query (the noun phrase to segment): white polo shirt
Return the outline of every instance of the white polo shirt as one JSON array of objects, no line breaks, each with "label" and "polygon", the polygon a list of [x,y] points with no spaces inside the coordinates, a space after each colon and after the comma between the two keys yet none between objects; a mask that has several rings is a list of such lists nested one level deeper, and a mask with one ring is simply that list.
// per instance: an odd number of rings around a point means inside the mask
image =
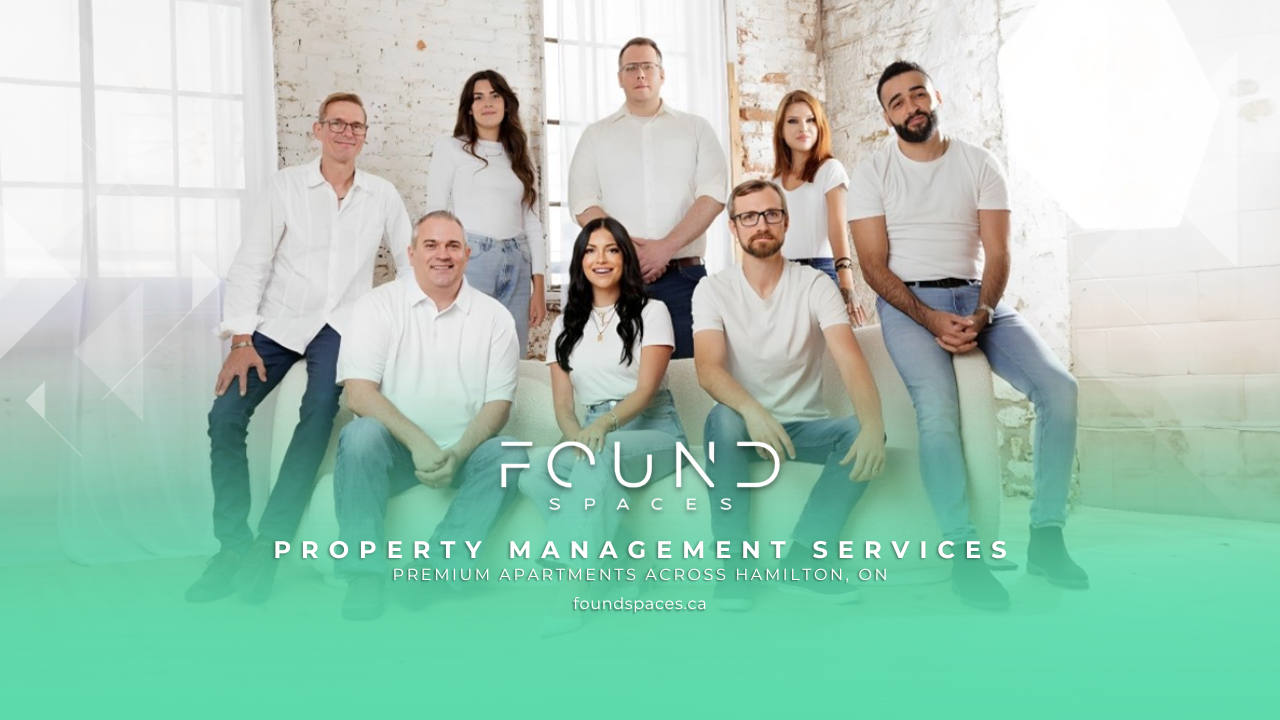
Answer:
[{"label": "white polo shirt", "polygon": [[904,282],[957,278],[974,280],[982,278],[982,251],[978,217],[978,210],[1009,210],[1009,198],[1003,170],[993,153],[954,137],[942,157],[923,163],[904,156],[895,137],[891,138],[855,169],[847,197],[847,211],[849,221],[884,215],[889,241],[888,268]]},{"label": "white polo shirt", "polygon": [[326,323],[345,336],[349,330],[349,313],[356,300],[371,290],[378,247],[384,243],[392,251],[399,276],[410,273],[407,252],[413,229],[399,191],[387,180],[357,169],[349,192],[340,207],[334,191],[320,172],[319,157],[306,164],[282,169],[272,177],[266,198],[256,204],[226,279],[223,322],[214,329],[218,337],[253,333],[256,329],[288,349],[301,353]]},{"label": "white polo shirt", "polygon": [[694,291],[692,306],[694,334],[705,331],[724,332],[727,351],[726,370],[780,422],[822,419],[830,417],[822,401],[822,355],[826,347],[823,330],[839,324],[849,324],[848,316],[835,284],[823,272],[787,261],[780,279],[769,298],[763,300],[749,284],[739,264],[701,280]]},{"label": "white polo shirt", "polygon": [[337,367],[337,382],[358,378],[379,383],[381,393],[443,448],[455,444],[485,403],[498,400],[514,401],[518,374],[517,336],[512,315],[497,301],[473,289],[464,281],[455,302],[441,312],[424,293],[411,272],[370,292],[355,304],[349,330],[343,335]]},{"label": "white polo shirt", "polygon": [[[662,301],[650,299],[642,310],[643,335],[633,343],[633,362],[624,366],[622,359],[623,342],[618,332],[617,317],[612,316],[602,335],[594,319],[589,319],[583,331],[583,336],[570,353],[570,376],[576,402],[588,406],[611,400],[620,400],[634,392],[638,384],[642,348],[655,345],[674,347],[674,332],[669,312]],[[548,340],[546,363],[550,365],[557,362],[555,346],[564,329],[563,314],[554,321]],[[667,389],[667,380],[664,373],[659,389]],[[612,308],[596,308],[609,316]]]},{"label": "white polo shirt", "polygon": [[813,181],[803,183],[794,190],[783,190],[787,203],[789,224],[782,250],[783,256],[789,259],[829,258],[833,256],[828,234],[828,220],[827,193],[834,188],[848,185],[849,179],[844,167],[838,159],[830,158],[820,165]]},{"label": "white polo shirt", "polygon": [[[647,239],[662,239],[680,222],[698,197],[707,196],[723,204],[727,194],[728,167],[722,148],[710,124],[701,117],[677,111],[664,102],[654,117],[635,117],[625,107],[586,128],[575,149],[569,169],[568,200],[574,217],[596,205],[623,224],[631,236]],[[705,255],[705,233],[677,252],[675,258]]]}]

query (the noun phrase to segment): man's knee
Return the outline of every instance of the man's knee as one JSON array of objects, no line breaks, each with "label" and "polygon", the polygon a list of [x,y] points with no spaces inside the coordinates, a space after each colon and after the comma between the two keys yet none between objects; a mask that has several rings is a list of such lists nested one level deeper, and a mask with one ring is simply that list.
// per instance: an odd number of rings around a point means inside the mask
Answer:
[{"label": "man's knee", "polygon": [[250,398],[239,396],[238,385],[233,384],[225,393],[216,399],[208,415],[209,431],[211,436],[220,432],[237,431],[244,432],[247,428],[254,406]]},{"label": "man's knee", "polygon": [[361,417],[355,419],[343,427],[339,435],[339,453],[344,456],[365,457],[373,454],[388,453],[391,443],[394,439],[388,428],[380,421],[371,417]]},{"label": "man's knee", "polygon": [[707,416],[704,428],[704,434],[706,442],[734,443],[741,441],[749,440],[749,435],[744,418],[727,405],[717,403],[712,409]]}]

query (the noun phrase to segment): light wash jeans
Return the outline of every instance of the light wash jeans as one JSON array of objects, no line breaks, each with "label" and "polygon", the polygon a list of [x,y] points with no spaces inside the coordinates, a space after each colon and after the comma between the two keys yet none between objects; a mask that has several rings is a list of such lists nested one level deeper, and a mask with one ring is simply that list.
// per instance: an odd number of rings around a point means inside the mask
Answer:
[{"label": "light wash jeans", "polygon": [[[655,395],[648,408],[640,415],[605,437],[605,449],[596,455],[594,466],[578,456],[574,448],[565,448],[555,455],[554,465],[557,477],[573,486],[569,489],[557,484],[547,474],[546,459],[550,450],[531,452],[530,468],[521,474],[520,490],[533,501],[547,523],[546,540],[554,541],[561,554],[561,564],[572,565],[598,561],[570,558],[569,550],[571,541],[588,542],[589,553],[597,555],[604,541],[614,539],[624,512],[616,511],[620,501],[626,499],[631,506],[629,492],[616,480],[614,442],[620,442],[622,476],[629,482],[637,482],[645,476],[647,457],[652,457],[650,484],[666,477],[675,471],[676,442],[688,443],[669,391],[663,390]],[[583,427],[613,409],[616,400],[588,407]],[[550,510],[551,498],[559,498],[560,509]],[[595,499],[595,505],[587,510],[584,503],[587,498]]]},{"label": "light wash jeans", "polygon": [[[344,426],[339,437],[334,479],[334,492],[340,539],[348,545],[348,556],[335,562],[335,572],[340,578],[363,573],[383,573],[387,568],[385,522],[388,499],[418,485],[411,453],[379,420],[363,416]],[[514,498],[520,469],[507,470],[507,488],[501,487],[501,464],[526,464],[527,452],[520,447],[502,447],[501,442],[514,439],[498,436],[483,442],[455,472],[451,485],[457,492],[445,515],[430,538],[430,565],[438,569],[466,569],[474,566],[464,541],[476,542],[484,539],[496,521]],[[377,542],[377,552],[363,559],[359,559],[359,543],[363,540]],[[456,540],[448,559],[436,543],[441,540]],[[412,559],[412,546],[407,552],[404,556]]]},{"label": "light wash jeans", "polygon": [[[852,510],[867,488],[869,482],[854,482],[848,477],[852,467],[839,464],[860,432],[860,426],[856,417],[847,417],[781,423],[791,439],[796,451],[795,461],[782,457],[782,466],[773,484],[787,481],[788,463],[797,461],[823,465],[821,475],[811,491],[802,513],[792,533],[792,539],[802,545],[825,539],[829,544],[838,540]],[[736,549],[741,541],[750,541],[749,521],[752,488],[737,488],[737,482],[748,481],[748,463],[762,461],[754,447],[739,448],[735,443],[751,441],[744,419],[733,408],[717,403],[710,412],[705,422],[704,439],[715,443],[716,460],[707,467],[707,474],[714,484],[709,490],[712,507],[712,530],[716,541],[730,540]],[[730,498],[732,509],[726,511],[721,509],[721,498]]]},{"label": "light wash jeans", "polygon": [[[1077,426],[1077,382],[1024,318],[1002,301],[977,341],[994,372],[1028,397],[1036,409],[1034,468],[1035,497],[1030,510],[1032,527],[1063,526],[1066,519],[1068,490],[1075,449]],[[967,478],[960,434],[960,416],[957,385],[951,354],[939,346],[929,331],[881,299],[876,300],[886,347],[914,402],[920,436],[920,458],[923,480],[945,539],[957,541],[978,538],[970,519],[966,492]],[[912,288],[916,297],[930,308],[965,316],[974,313],[979,303],[980,283],[954,288]]]},{"label": "light wash jeans", "polygon": [[466,239],[471,252],[465,273],[467,282],[474,288],[496,299],[504,305],[514,318],[517,330],[520,358],[524,358],[527,353],[529,327],[528,318],[531,298],[532,276],[531,256],[527,240],[523,235],[508,239],[496,239],[467,232]]}]

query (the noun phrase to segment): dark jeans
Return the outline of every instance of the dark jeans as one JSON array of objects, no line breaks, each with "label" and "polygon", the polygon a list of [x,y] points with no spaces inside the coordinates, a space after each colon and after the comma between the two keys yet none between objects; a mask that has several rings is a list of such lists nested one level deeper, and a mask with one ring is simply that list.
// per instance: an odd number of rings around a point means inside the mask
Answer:
[{"label": "dark jeans", "polygon": [[693,293],[699,281],[707,275],[704,265],[684,266],[669,269],[656,281],[646,286],[649,296],[665,303],[670,314],[674,329],[675,343],[672,359],[693,358],[692,302]]},{"label": "dark jeans", "polygon": [[247,428],[255,409],[280,382],[294,363],[304,359],[307,367],[307,384],[301,404],[299,421],[286,452],[280,471],[259,524],[259,535],[271,539],[289,540],[295,535],[315,484],[317,472],[325,454],[337,411],[341,388],[336,385],[336,365],[341,336],[326,324],[300,355],[256,331],[251,339],[265,366],[266,382],[260,381],[256,369],[249,370],[246,395],[240,396],[238,379],[216,400],[209,414],[209,435],[211,442],[211,473],[214,492],[214,531],[222,549],[243,553],[252,543],[254,537],[247,523],[251,501],[246,444]]},{"label": "dark jeans", "polygon": [[[377,419],[363,416],[346,425],[340,433],[334,480],[334,495],[341,540],[348,544],[348,555],[336,562],[336,575],[347,578],[362,573],[383,573],[387,567],[385,521],[389,499],[419,485],[411,452]],[[514,438],[499,436],[485,441],[455,470],[450,487],[458,491],[430,539],[432,566],[438,569],[463,569],[475,566],[465,543],[483,540],[502,513],[517,496],[520,469],[508,470],[506,488],[501,486],[502,464],[528,464],[527,451],[521,447],[503,447],[502,443]],[[358,556],[360,541],[377,542],[377,552],[363,559]],[[436,544],[442,540],[456,541],[448,559],[436,552]]]},{"label": "dark jeans", "polygon": [[802,258],[792,259],[791,261],[814,268],[826,274],[834,281],[838,283],[838,277],[833,258],[816,257],[818,258]]},{"label": "dark jeans", "polygon": [[[838,540],[852,510],[867,488],[869,483],[850,481],[849,474],[853,467],[839,464],[857,437],[860,427],[856,417],[847,417],[782,423],[796,450],[796,461],[788,461],[783,455],[781,469],[773,484],[785,482],[789,464],[798,461],[823,465],[822,473],[813,487],[791,538],[800,545],[808,545],[821,539],[831,543]],[[754,447],[738,447],[735,443],[751,441],[744,419],[728,406],[717,403],[705,420],[704,441],[715,443],[715,460],[706,470],[715,486],[708,490],[712,505],[712,528],[715,541],[731,540],[731,550],[736,553],[742,541],[750,541],[749,523],[752,488],[739,488],[736,483],[748,480],[748,463],[761,461]],[[730,498],[732,510],[721,510],[721,498]]]}]

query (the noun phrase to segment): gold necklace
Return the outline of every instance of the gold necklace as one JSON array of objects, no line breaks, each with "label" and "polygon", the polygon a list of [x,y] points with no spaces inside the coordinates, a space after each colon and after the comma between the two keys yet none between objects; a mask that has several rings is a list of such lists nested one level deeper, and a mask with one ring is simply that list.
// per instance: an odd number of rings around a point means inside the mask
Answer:
[{"label": "gold necklace", "polygon": [[616,312],[616,305],[609,309],[607,318],[604,312],[598,312],[593,308],[592,315],[598,330],[597,342],[602,342],[605,331],[611,322]]}]

